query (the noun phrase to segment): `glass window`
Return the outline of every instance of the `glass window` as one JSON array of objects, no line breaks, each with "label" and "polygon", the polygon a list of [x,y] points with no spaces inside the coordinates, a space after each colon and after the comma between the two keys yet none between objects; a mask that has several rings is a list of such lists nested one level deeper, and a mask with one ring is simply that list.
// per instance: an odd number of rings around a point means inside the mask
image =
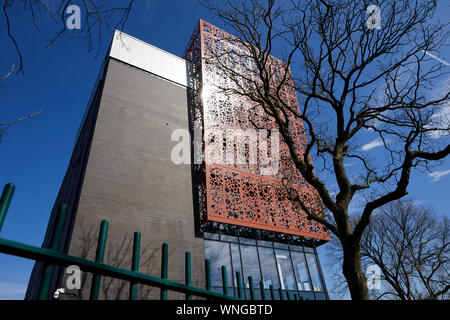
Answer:
[{"label": "glass window", "polygon": [[291,245],[290,243],[289,247],[291,251],[296,251],[303,252],[303,248],[301,246]]},{"label": "glass window", "polygon": [[256,245],[256,240],[252,239],[244,238],[239,238],[241,244],[245,244]]},{"label": "glass window", "polygon": [[312,280],[314,291],[323,291],[323,288],[316,260],[315,254],[307,253],[306,252],[306,257]]},{"label": "glass window", "polygon": [[271,247],[272,249],[273,245],[272,242],[268,241],[258,240],[257,241],[258,246],[269,247]]},{"label": "glass window", "polygon": [[220,239],[223,241],[233,242],[237,243],[238,242],[238,238],[233,236],[225,235],[220,235]]},{"label": "glass window", "polygon": [[264,284],[264,288],[268,289],[270,285],[273,285],[274,289],[280,288],[280,284],[277,269],[277,267],[274,255],[274,249],[270,248],[259,247],[258,250],[261,263],[262,278]]},{"label": "glass window", "polygon": [[248,282],[248,278],[250,275],[253,279],[254,288],[259,288],[259,282],[261,279],[259,264],[256,246],[244,245],[240,245],[243,268],[244,277],[244,281],[245,287],[249,287]]},{"label": "glass window", "polygon": [[222,286],[221,266],[226,266],[227,272],[227,280],[228,286],[230,286],[232,277],[231,276],[232,273],[229,243],[210,240],[205,240],[205,258],[210,260],[211,270],[211,286]]},{"label": "glass window", "polygon": [[315,300],[315,297],[313,292],[311,291],[307,292],[303,291],[301,293],[300,291],[301,298],[304,300]]},{"label": "glass window", "polygon": [[219,234],[208,233],[204,233],[204,238],[206,239],[219,240]]},{"label": "glass window", "polygon": [[321,292],[317,292],[316,294],[315,292],[316,298],[316,300],[327,300],[326,294]]},{"label": "glass window", "polygon": [[[221,267],[225,266],[227,270],[227,281],[230,295],[237,296],[237,284],[236,271],[241,273],[241,279],[246,299],[250,297],[248,277],[252,277],[255,290],[255,298],[260,300],[260,281],[263,281],[266,292],[269,297],[269,288],[272,284],[275,290],[290,290],[291,293],[300,293],[303,299],[314,299],[315,294],[317,299],[326,299],[324,283],[321,278],[317,256],[313,247],[300,246],[296,245],[222,235],[210,233],[205,233],[205,257],[211,261],[211,282],[213,289],[218,292],[222,292],[222,280]],[[214,240],[220,238],[222,241]]]},{"label": "glass window", "polygon": [[288,249],[288,245],[287,244],[274,242],[274,246],[275,248],[284,249]]},{"label": "glass window", "polygon": [[292,265],[291,263],[289,251],[285,250],[275,249],[276,255],[277,267],[280,277],[281,285],[281,289],[286,290],[296,290],[294,273],[292,269]]},{"label": "glass window", "polygon": [[239,245],[237,244],[232,243],[231,245],[230,243],[231,249],[232,262],[233,270],[233,274],[234,286],[237,287],[237,283],[236,272],[239,271],[241,275],[241,284],[243,283],[242,280],[242,272],[240,254],[239,249]]},{"label": "glass window", "polygon": [[309,277],[308,271],[304,254],[301,252],[291,252],[292,260],[297,281],[297,286],[298,290],[303,291],[311,291],[312,289],[311,283]]}]

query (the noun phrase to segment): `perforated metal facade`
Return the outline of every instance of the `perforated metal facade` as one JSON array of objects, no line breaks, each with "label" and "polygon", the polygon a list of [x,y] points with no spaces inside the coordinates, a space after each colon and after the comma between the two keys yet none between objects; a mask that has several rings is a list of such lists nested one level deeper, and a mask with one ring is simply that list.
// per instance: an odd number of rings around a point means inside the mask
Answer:
[{"label": "perforated metal facade", "polygon": [[[329,240],[329,235],[325,227],[314,221],[309,220],[299,206],[287,199],[286,192],[282,186],[282,178],[290,176],[294,186],[305,203],[316,213],[321,213],[322,207],[317,192],[297,173],[289,156],[289,150],[282,138],[276,139],[266,136],[266,132],[277,133],[277,125],[258,104],[242,96],[230,95],[219,89],[231,84],[222,68],[216,65],[211,57],[219,50],[223,52],[238,52],[244,49],[232,41],[233,37],[222,30],[200,19],[199,23],[193,34],[185,52],[185,58],[193,64],[192,80],[195,91],[190,111],[192,127],[202,132],[202,147],[207,159],[197,168],[202,176],[202,185],[200,187],[201,212],[205,221],[214,221],[324,240]],[[249,155],[257,148],[255,144],[261,136],[266,139],[267,147],[263,152],[269,159],[274,149],[279,152],[278,162],[275,171],[271,172],[273,166],[263,159],[261,153],[257,153],[256,162],[248,161]],[[301,153],[304,149],[307,141],[302,121],[290,114],[289,118],[294,140]],[[280,93],[284,101],[292,107],[299,109],[294,87],[287,84]],[[227,153],[227,149],[231,149],[233,158],[243,155],[247,162],[230,162],[222,156]],[[285,66],[280,60],[270,57],[270,65],[275,70],[281,70]],[[247,143],[241,145],[228,137],[244,135]],[[231,67],[239,68],[248,62],[244,61],[240,64]],[[213,155],[208,154],[213,148],[217,152]],[[246,80],[243,76],[242,86],[246,86]],[[276,82],[277,76],[275,71],[274,76]],[[217,146],[221,149],[218,153]],[[259,151],[261,147],[258,141]]]}]

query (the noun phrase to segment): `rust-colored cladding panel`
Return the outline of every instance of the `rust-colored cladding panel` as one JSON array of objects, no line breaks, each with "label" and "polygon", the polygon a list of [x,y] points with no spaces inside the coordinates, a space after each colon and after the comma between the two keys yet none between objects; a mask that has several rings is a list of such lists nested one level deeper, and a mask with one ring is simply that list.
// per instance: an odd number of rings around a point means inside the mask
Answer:
[{"label": "rust-colored cladding panel", "polygon": [[[203,181],[204,185],[201,189],[203,193],[202,215],[204,220],[213,221],[325,240],[330,240],[329,233],[323,225],[307,219],[305,214],[297,205],[286,199],[282,186],[282,177],[290,176],[291,183],[308,207],[316,213],[322,214],[322,206],[317,192],[298,174],[289,158],[289,150],[282,138],[275,140],[265,136],[268,150],[278,144],[279,159],[278,170],[271,175],[267,175],[271,168],[258,152],[256,163],[228,163],[221,153],[206,159],[202,166]],[[261,107],[246,98],[227,95],[216,89],[219,85],[226,86],[227,78],[208,58],[213,50],[239,49],[232,42],[232,36],[220,29],[200,19],[199,23],[193,34],[185,52],[185,58],[192,63],[195,94],[191,119],[195,128],[202,130],[202,150],[217,150],[217,145],[225,153],[227,147],[233,149],[233,156],[238,157],[238,143],[234,140],[232,146],[227,138],[226,132],[238,132],[245,135],[247,144],[240,150],[247,156],[261,134],[255,126],[269,130],[278,130],[277,126],[271,118],[267,116]],[[300,152],[306,146],[307,142],[302,121],[292,116],[290,125]],[[298,102],[293,86],[286,86],[281,94],[291,107],[298,109]],[[271,66],[278,69],[284,65],[281,61],[271,57]],[[222,134],[224,140],[218,138],[218,132]],[[258,139],[258,146],[261,153],[261,146]],[[231,41],[223,41],[225,37]],[[289,72],[288,79],[292,81]],[[268,152],[269,157],[273,151]]]}]

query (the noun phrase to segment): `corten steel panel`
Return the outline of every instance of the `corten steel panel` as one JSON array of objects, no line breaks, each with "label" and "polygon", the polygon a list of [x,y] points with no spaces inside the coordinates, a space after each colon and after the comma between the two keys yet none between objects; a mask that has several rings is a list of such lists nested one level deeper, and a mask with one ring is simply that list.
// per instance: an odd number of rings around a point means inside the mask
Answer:
[{"label": "corten steel panel", "polygon": [[[306,219],[306,214],[295,204],[287,199],[286,192],[282,186],[282,179],[289,177],[290,185],[296,189],[299,195],[311,210],[317,214],[322,214],[322,206],[317,192],[298,173],[289,157],[288,147],[280,136],[279,143],[279,169],[275,175],[264,175],[259,152],[256,163],[227,163],[226,158],[216,157],[206,158],[200,169],[204,185],[200,187],[204,198],[202,218],[208,221],[214,221],[325,240],[329,240],[329,234],[325,227],[317,222]],[[248,136],[244,153],[248,156],[257,134],[254,128],[272,130],[279,129],[272,118],[267,115],[261,107],[244,97],[226,94],[216,87],[233,86],[224,71],[217,66],[215,60],[211,58],[214,53],[236,51],[238,56],[242,48],[233,43],[233,36],[201,19],[192,36],[185,52],[185,58],[193,64],[195,94],[191,108],[191,119],[193,127],[202,131],[202,151],[211,150],[212,145],[217,146],[215,139],[221,136],[214,134],[221,130],[225,133],[234,130]],[[291,132],[300,152],[304,151],[307,141],[302,121],[291,114],[287,116],[290,121]],[[284,86],[280,94],[291,108],[298,110],[298,103],[289,69],[287,71],[289,85]],[[279,78],[276,72],[283,70],[284,64],[278,59],[270,57],[270,66],[274,71],[274,81]],[[230,146],[230,140],[224,139],[223,152]],[[232,147],[235,158],[238,153],[237,142]],[[246,87],[246,79],[242,78],[242,86]],[[271,140],[267,137],[269,151],[271,147]],[[240,68],[240,64],[233,64],[232,68]]]}]

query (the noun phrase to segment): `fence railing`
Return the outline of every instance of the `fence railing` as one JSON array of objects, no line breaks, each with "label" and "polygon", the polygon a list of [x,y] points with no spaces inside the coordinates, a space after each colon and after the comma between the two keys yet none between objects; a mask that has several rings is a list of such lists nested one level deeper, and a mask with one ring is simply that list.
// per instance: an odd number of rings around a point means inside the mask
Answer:
[{"label": "fence railing", "polygon": [[[98,239],[95,261],[65,254],[58,251],[59,241],[63,228],[67,210],[67,206],[63,204],[58,207],[55,227],[49,248],[41,248],[10,240],[0,238],[0,252],[7,254],[42,262],[45,264],[44,270],[39,289],[38,299],[45,300],[50,296],[51,281],[55,265],[63,267],[75,265],[85,272],[89,272],[93,274],[89,298],[96,301],[99,297],[100,285],[102,276],[114,278],[129,282],[130,286],[129,293],[129,300],[136,300],[138,285],[145,285],[160,288],[160,300],[166,300],[168,291],[184,293],[186,300],[190,300],[194,296],[210,299],[227,300],[244,300],[244,289],[242,283],[242,277],[240,272],[236,271],[237,297],[230,295],[227,280],[227,271],[225,266],[221,266],[222,284],[223,293],[213,292],[211,282],[211,264],[209,260],[205,259],[205,277],[206,289],[191,286],[191,252],[185,252],[185,284],[168,280],[168,243],[162,244],[161,277],[151,276],[139,272],[139,259],[141,235],[138,231],[134,233],[131,270],[116,267],[103,263],[109,224],[107,220],[103,220],[100,226],[100,231]],[[14,184],[6,184],[0,199],[0,233],[15,189]],[[269,285],[270,297],[267,297],[263,281],[260,281],[260,290],[262,299],[298,300],[300,298],[294,293],[292,297],[290,292],[278,289],[277,295],[273,285]],[[248,280],[250,300],[255,300],[255,290],[251,275]]]}]

